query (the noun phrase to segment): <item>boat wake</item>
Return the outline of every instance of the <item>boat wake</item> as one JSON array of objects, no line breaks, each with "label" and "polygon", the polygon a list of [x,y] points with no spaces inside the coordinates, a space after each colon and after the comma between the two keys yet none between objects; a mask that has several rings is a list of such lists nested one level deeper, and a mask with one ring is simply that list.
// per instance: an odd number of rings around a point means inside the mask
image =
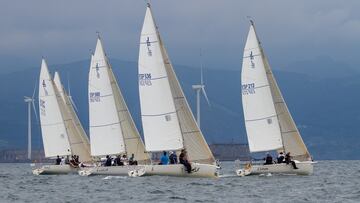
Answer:
[{"label": "boat wake", "polygon": [[237,177],[237,175],[235,174],[223,174],[218,176],[220,177],[218,178],[226,178]]},{"label": "boat wake", "polygon": [[119,179],[125,179],[129,177],[125,176],[107,176],[102,179],[104,180]]}]

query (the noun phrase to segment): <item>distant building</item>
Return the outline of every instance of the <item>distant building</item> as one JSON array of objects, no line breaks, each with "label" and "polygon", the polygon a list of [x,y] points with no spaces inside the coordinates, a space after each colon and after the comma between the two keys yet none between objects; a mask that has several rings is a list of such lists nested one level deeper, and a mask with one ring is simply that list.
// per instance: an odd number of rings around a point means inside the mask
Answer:
[{"label": "distant building", "polygon": [[45,158],[44,159],[44,154],[43,150],[33,150],[32,153],[32,160],[28,160],[27,157],[27,150],[3,150],[1,151],[0,152],[0,163],[12,162],[16,162],[20,163],[25,162],[35,162],[33,161],[39,162],[43,162]]}]

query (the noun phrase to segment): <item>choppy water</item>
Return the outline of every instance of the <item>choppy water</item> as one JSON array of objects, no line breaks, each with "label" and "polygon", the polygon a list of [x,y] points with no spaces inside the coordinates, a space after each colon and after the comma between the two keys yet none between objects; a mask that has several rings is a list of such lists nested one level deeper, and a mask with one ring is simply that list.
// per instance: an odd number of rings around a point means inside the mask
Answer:
[{"label": "choppy water", "polygon": [[215,202],[360,202],[360,161],[320,161],[314,168],[315,173],[311,176],[272,176],[268,177],[262,176],[236,177],[234,173],[235,166],[233,162],[222,163],[224,177],[217,179],[202,179],[154,176],[137,178],[123,177],[108,177],[104,176],[84,177],[73,175],[33,176],[29,164],[0,164],[0,202],[121,202]]}]

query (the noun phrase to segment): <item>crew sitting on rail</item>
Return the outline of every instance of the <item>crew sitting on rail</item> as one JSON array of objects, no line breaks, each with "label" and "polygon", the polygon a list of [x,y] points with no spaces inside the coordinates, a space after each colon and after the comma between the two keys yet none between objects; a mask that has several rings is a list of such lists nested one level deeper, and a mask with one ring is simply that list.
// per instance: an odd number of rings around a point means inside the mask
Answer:
[{"label": "crew sitting on rail", "polygon": [[104,165],[106,167],[108,167],[112,165],[112,159],[108,154],[106,157],[106,161]]},{"label": "crew sitting on rail", "polygon": [[175,153],[172,151],[169,152],[170,155],[169,156],[170,164],[177,164],[178,162],[176,153]]},{"label": "crew sitting on rail", "polygon": [[78,167],[80,163],[79,160],[79,156],[75,155],[72,155],[72,159],[70,161],[70,165],[73,167]]},{"label": "crew sitting on rail", "polygon": [[122,158],[121,156],[121,160],[125,166],[126,165],[128,164],[128,159],[126,154],[123,154]]},{"label": "crew sitting on rail", "polygon": [[138,163],[135,159],[134,155],[133,153],[129,159],[129,165],[138,165]]},{"label": "crew sitting on rail", "polygon": [[188,160],[187,153],[185,149],[181,150],[181,152],[179,156],[179,162],[185,166],[187,172],[190,173],[191,173],[192,169],[191,165]]},{"label": "crew sitting on rail", "polygon": [[269,165],[273,164],[273,159],[269,152],[266,153],[266,158],[264,158],[265,162],[264,165]]},{"label": "crew sitting on rail", "polygon": [[169,163],[169,159],[167,155],[167,152],[165,151],[163,151],[163,155],[161,156],[159,165],[168,165]]},{"label": "crew sitting on rail", "polygon": [[117,166],[123,166],[124,164],[121,160],[121,156],[119,155],[115,158],[114,163],[114,165]]},{"label": "crew sitting on rail", "polygon": [[56,163],[54,164],[59,165],[60,165],[61,161],[61,157],[60,159],[59,155],[57,155]]},{"label": "crew sitting on rail", "polygon": [[285,157],[283,152],[280,152],[277,158],[277,162],[278,164],[283,163],[284,163],[284,161]]},{"label": "crew sitting on rail", "polygon": [[64,162],[66,162],[64,157],[61,157],[61,161],[60,165],[65,165],[66,163]]},{"label": "crew sitting on rail", "polygon": [[78,155],[74,155],[74,160],[77,165],[81,164],[80,163],[79,160],[79,156]]},{"label": "crew sitting on rail", "polygon": [[287,164],[291,163],[294,169],[298,169],[295,162],[291,160],[290,152],[288,152],[285,157],[285,163]]}]

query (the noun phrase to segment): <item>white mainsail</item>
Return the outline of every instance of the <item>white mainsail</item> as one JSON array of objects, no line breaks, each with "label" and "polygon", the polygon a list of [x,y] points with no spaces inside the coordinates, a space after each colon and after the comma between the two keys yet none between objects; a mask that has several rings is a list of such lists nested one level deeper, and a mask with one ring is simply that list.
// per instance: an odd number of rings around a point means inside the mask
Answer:
[{"label": "white mainsail", "polygon": [[311,159],[310,155],[293,120],[280,91],[262,47],[257,37],[253,22],[251,22],[250,30],[244,51],[244,55],[242,73],[242,97],[246,129],[249,142],[249,147],[251,152],[274,150],[283,150],[290,153],[294,158],[300,161]]},{"label": "white mainsail", "polygon": [[126,152],[124,141],[119,118],[116,107],[115,100],[109,76],[109,71],[110,69],[100,38],[98,38],[96,48],[91,60],[89,75],[88,91],[89,105],[89,116],[90,132],[91,154],[93,156],[99,156],[121,154]]},{"label": "white mainsail", "polygon": [[73,155],[78,155],[81,162],[87,162],[91,161],[89,140],[81,124],[77,115],[76,114],[70,99],[65,90],[61,82],[60,76],[56,71],[54,76],[55,92],[59,93],[58,101],[63,117],[67,132],[71,150]]},{"label": "white mainsail", "polygon": [[248,35],[244,51],[241,77],[242,89],[242,101],[246,128],[250,151],[252,152],[256,152],[272,150],[276,150],[283,147],[280,129],[276,112],[271,93],[269,82],[266,75],[263,58],[262,58],[258,40],[253,26],[251,26]]},{"label": "white mainsail", "polygon": [[176,150],[183,149],[183,140],[172,94],[162,54],[155,24],[150,8],[148,6],[145,17],[140,39],[139,61],[138,67],[139,87],[141,111],[141,115],[144,134],[146,150],[151,151]]},{"label": "white mainsail", "polygon": [[[183,141],[183,146],[187,151],[189,160],[195,162],[207,164],[213,164],[215,160],[194,118],[173,68],[156,26],[155,22],[152,15],[149,3],[146,13],[143,30],[148,32],[142,32],[139,57],[139,83],[140,91],[143,85],[143,91],[145,91],[145,87],[149,86],[154,81],[150,80],[146,80],[146,75],[140,75],[141,74],[146,74],[149,67],[155,68],[158,67],[165,68],[166,79],[170,86],[172,99],[162,97],[162,102],[170,100],[175,106],[176,114],[175,114],[180,126],[181,134]],[[154,58],[152,54],[159,47],[162,53],[156,53],[159,58]],[[151,109],[156,107],[155,103],[147,102],[147,108]],[[151,39],[155,38],[158,42],[153,44],[153,41],[150,40],[150,36],[147,38],[151,33]],[[164,137],[159,136],[157,142],[163,142]],[[159,134],[161,129],[154,129],[154,132]],[[141,100],[146,98],[140,97],[141,103],[146,101]],[[144,131],[145,138],[147,135],[145,129]],[[143,115],[143,106],[141,106],[142,113]],[[145,144],[147,144],[147,140],[145,140]],[[167,145],[165,141],[163,145]]]},{"label": "white mainsail", "polygon": [[57,95],[55,90],[53,81],[49,73],[47,65],[44,58],[42,60],[41,69],[40,73],[39,84],[39,104],[40,118],[42,137],[44,147],[45,157],[51,158],[51,157],[71,155],[71,150],[66,129],[59,105],[57,98]]}]

